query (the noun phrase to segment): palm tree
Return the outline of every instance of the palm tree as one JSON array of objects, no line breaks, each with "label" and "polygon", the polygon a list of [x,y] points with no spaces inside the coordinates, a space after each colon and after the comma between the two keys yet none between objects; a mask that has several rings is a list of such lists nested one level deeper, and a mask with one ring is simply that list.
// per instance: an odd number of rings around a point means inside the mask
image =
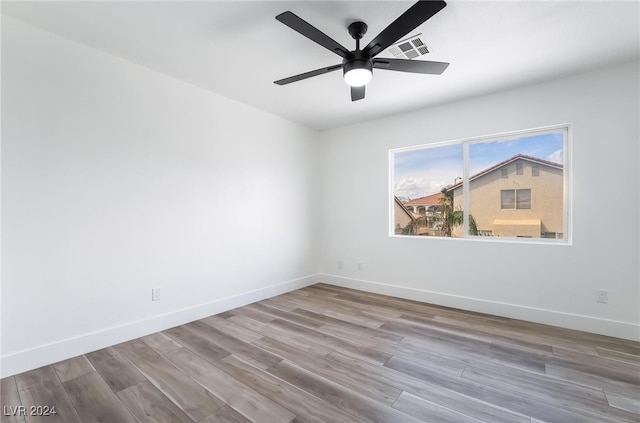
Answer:
[{"label": "palm tree", "polygon": [[[454,210],[453,192],[443,188],[440,192],[444,195],[439,201],[439,205],[437,210],[433,216],[428,214],[416,218],[401,230],[403,235],[417,235],[419,227],[430,227],[431,223],[437,225],[442,232],[443,236],[452,237],[452,232],[454,228],[463,224],[464,214],[460,208]],[[478,235],[476,219],[469,213],[469,235]]]},{"label": "palm tree", "polygon": [[[454,210],[453,191],[448,190],[445,186],[441,191],[443,195],[439,202],[440,204],[438,212],[438,217],[443,235],[447,237],[451,237],[453,228],[457,226],[461,226],[463,224],[464,214],[460,208]],[[478,235],[477,225],[474,217],[469,213],[469,235]]]}]

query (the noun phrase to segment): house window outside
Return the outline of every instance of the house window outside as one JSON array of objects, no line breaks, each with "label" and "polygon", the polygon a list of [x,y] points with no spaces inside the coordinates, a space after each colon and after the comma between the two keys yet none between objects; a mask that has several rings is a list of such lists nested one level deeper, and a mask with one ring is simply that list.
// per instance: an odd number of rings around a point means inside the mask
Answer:
[{"label": "house window outside", "polygon": [[512,190],[501,190],[501,209],[531,209],[531,189],[514,189]]},{"label": "house window outside", "polygon": [[[429,204],[425,214],[414,213],[412,224],[418,228],[414,231],[403,230],[402,233],[432,237],[487,239],[493,241],[534,242],[570,244],[570,174],[568,170],[569,141],[569,127],[565,125],[540,129],[390,150],[390,191],[405,204]],[[392,236],[396,228],[392,224],[389,232]]]},{"label": "house window outside", "polygon": [[515,209],[515,203],[516,205],[515,196],[515,190],[502,190],[501,193],[501,209]]}]

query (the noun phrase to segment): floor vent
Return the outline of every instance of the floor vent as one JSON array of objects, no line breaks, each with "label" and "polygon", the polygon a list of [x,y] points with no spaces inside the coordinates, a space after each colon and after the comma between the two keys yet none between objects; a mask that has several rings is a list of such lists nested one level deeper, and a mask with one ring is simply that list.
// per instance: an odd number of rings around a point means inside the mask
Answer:
[{"label": "floor vent", "polygon": [[430,52],[430,48],[426,42],[421,38],[422,34],[418,34],[402,40],[389,47],[388,51],[396,58],[411,59],[428,54]]}]

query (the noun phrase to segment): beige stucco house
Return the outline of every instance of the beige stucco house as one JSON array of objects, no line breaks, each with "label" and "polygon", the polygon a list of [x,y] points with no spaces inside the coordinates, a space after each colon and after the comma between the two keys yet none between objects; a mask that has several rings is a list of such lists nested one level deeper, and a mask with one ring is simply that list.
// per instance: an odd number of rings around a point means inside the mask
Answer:
[{"label": "beige stucco house", "polygon": [[415,219],[412,214],[396,196],[394,196],[394,220],[395,218],[394,226],[396,234],[401,233],[402,229],[404,228],[412,222],[416,220]]},{"label": "beige stucco house", "polygon": [[[563,165],[526,155],[518,154],[470,177],[469,199],[470,203],[469,213],[475,218],[480,235],[507,237],[550,238],[564,238],[564,188]],[[454,195],[454,209],[463,208],[463,181],[449,187]],[[462,228],[458,227],[453,231],[454,236],[462,236]]]}]

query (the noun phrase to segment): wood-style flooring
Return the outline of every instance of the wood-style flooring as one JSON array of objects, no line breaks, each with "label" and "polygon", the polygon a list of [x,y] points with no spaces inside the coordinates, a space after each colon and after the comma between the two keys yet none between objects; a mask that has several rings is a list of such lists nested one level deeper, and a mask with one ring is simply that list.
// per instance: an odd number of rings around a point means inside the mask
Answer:
[{"label": "wood-style flooring", "polygon": [[[446,423],[593,423],[640,422],[640,343],[482,314],[468,312],[322,284],[319,284],[2,380],[2,423],[91,423],[168,422],[185,423],[351,423],[406,423],[423,422]],[[55,416],[35,416],[30,413],[43,411],[42,407],[55,406]]]}]

